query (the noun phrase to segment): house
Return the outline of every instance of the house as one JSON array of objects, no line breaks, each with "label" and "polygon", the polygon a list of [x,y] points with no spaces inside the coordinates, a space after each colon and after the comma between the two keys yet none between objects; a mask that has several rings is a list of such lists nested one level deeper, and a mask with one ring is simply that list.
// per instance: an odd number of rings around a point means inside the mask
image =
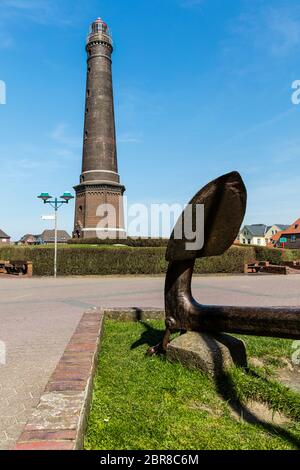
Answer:
[{"label": "house", "polygon": [[240,244],[244,244],[264,246],[273,246],[274,244],[273,240],[277,240],[278,238],[277,234],[288,228],[288,225],[280,224],[275,224],[271,226],[268,226],[264,224],[254,224],[250,225],[245,225],[239,234],[237,239]]},{"label": "house", "polygon": [[266,233],[266,239],[267,237],[270,242],[275,235],[276,237],[276,234],[285,230],[288,229],[289,225],[281,224],[275,224],[273,225],[268,227],[268,229]]},{"label": "house", "polygon": [[281,232],[285,230],[289,227],[289,225],[281,224],[275,224],[273,225],[268,227],[268,229],[266,233],[266,237],[268,240],[267,245],[271,247],[274,246],[280,237]]},{"label": "house", "polygon": [[238,239],[241,245],[255,245],[266,246],[268,242],[266,235],[268,231],[268,226],[264,224],[255,224],[251,225],[245,225],[239,234]]},{"label": "house", "polygon": [[271,247],[276,247],[277,243],[281,237],[281,235],[282,231],[278,231],[274,236],[273,234],[268,244],[268,247],[273,248]]},{"label": "house", "polygon": [[[55,231],[53,230],[44,230],[44,231],[40,236],[41,239],[43,244],[51,244],[55,242]],[[58,243],[67,243],[71,238],[71,237],[66,231],[62,230],[58,230],[57,233],[57,239]]]},{"label": "house", "polygon": [[[44,230],[43,234],[35,235],[31,234],[27,234],[22,237],[18,243],[20,244],[27,245],[36,245],[51,244],[55,242],[55,231],[53,230]],[[58,243],[67,243],[67,241],[71,238],[70,236],[66,231],[62,230],[58,230],[57,233],[57,239]]]},{"label": "house", "polygon": [[27,245],[37,245],[42,244],[42,239],[41,241],[40,235],[26,234],[19,240],[18,244]]},{"label": "house", "polygon": [[11,237],[5,233],[5,232],[0,229],[0,244],[9,244],[10,242]]},{"label": "house", "polygon": [[300,218],[299,218],[291,225],[286,229],[281,232],[280,231],[280,235],[277,239],[275,246],[281,248],[283,247],[283,245],[280,241],[281,238],[285,238],[287,241],[284,245],[285,248],[294,249],[299,249],[300,247]]}]

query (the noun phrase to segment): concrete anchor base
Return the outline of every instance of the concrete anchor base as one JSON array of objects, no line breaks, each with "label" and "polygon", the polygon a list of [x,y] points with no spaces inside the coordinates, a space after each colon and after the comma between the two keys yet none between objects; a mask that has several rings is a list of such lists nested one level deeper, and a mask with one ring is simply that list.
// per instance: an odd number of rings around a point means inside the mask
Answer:
[{"label": "concrete anchor base", "polygon": [[189,368],[197,369],[212,376],[213,378],[221,376],[227,368],[236,365],[242,367],[247,367],[247,359],[246,350],[244,342],[232,336],[223,333],[214,335],[196,332],[188,332],[174,339],[168,346],[167,351],[167,359],[172,362],[179,362]]}]

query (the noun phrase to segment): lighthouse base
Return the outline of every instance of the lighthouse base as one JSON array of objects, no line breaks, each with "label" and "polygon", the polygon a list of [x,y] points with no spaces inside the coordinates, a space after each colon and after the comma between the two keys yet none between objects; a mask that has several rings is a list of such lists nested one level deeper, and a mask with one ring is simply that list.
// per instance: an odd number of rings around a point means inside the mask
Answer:
[{"label": "lighthouse base", "polygon": [[124,226],[124,220],[123,197],[125,187],[117,183],[96,182],[84,183],[74,187],[76,194],[76,202],[73,238],[82,239],[87,239],[96,238],[103,239],[107,238],[114,239],[122,239],[126,238],[126,234]]}]

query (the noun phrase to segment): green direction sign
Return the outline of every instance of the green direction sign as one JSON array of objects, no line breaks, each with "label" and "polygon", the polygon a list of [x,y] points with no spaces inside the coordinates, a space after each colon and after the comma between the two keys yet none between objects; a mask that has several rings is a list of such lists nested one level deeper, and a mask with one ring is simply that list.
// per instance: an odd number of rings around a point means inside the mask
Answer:
[{"label": "green direction sign", "polygon": [[283,238],[280,238],[279,242],[280,240],[280,243],[287,243],[287,238],[285,237],[281,237]]}]

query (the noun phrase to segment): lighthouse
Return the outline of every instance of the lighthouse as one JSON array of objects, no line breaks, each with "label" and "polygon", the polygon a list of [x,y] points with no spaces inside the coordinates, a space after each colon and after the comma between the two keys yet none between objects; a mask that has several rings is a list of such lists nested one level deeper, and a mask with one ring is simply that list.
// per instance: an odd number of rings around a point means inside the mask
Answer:
[{"label": "lighthouse", "polygon": [[123,207],[123,196],[125,188],[120,182],[118,170],[114,107],[112,75],[112,63],[113,43],[111,34],[108,25],[99,17],[91,26],[86,45],[87,57],[87,76],[83,144],[82,167],[79,184],[74,187],[76,195],[75,217],[73,238],[119,238],[125,236]]}]

